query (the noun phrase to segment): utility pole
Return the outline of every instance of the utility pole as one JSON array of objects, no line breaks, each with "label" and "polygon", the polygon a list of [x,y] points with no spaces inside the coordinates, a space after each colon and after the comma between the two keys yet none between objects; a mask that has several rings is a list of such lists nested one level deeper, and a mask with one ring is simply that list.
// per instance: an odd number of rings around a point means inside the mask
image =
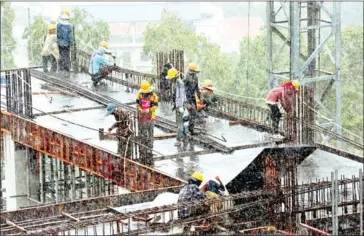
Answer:
[{"label": "utility pole", "polygon": [[[28,59],[30,59],[30,61],[29,65],[30,67],[33,63],[33,53],[32,46],[32,42],[33,41],[29,40],[30,48],[30,55],[31,53],[30,57],[28,54]],[[31,20],[30,15],[30,9],[28,6],[28,29],[30,32],[30,24]]]}]

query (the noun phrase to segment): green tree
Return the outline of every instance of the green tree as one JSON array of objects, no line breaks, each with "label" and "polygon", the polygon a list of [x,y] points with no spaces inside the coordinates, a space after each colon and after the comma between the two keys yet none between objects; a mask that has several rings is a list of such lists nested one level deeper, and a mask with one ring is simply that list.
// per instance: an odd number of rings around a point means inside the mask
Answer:
[{"label": "green tree", "polygon": [[[363,73],[363,29],[362,25],[347,27],[342,32],[342,65],[341,69],[342,89],[342,113],[343,127],[361,138],[363,135],[363,86],[364,86],[362,77]],[[240,59],[234,79],[235,82],[226,84],[228,91],[239,96],[247,96],[261,99],[256,102],[252,99],[247,102],[259,104],[264,106],[264,99],[267,92],[267,73],[266,69],[267,65],[266,38],[266,32],[263,30],[259,37],[250,39],[249,52],[248,57],[248,41],[246,37],[242,39],[240,45]],[[289,49],[287,46],[280,57],[275,58],[273,67],[282,71],[289,71],[289,57],[284,57],[284,55],[289,55]],[[336,95],[334,86],[329,93],[324,103],[330,110],[335,111]],[[332,62],[327,54],[321,54],[320,62],[321,68],[330,71],[335,71]],[[321,95],[329,81],[317,82],[316,92]],[[279,48],[282,41],[277,39],[272,43],[275,49]],[[334,42],[332,39],[328,44],[329,49],[334,53]],[[307,40],[301,37],[302,49],[307,46]],[[343,134],[351,139],[356,140],[354,136],[344,131]],[[331,117],[322,110],[317,110],[326,117]],[[237,87],[233,86],[239,83],[243,86]],[[305,55],[307,50],[303,50]]]},{"label": "green tree", "polygon": [[11,3],[2,1],[1,4],[1,39],[2,37],[1,46],[1,68],[3,69],[10,68],[14,68],[15,66],[13,53],[16,48],[16,42],[13,36],[13,24],[15,17],[15,13],[13,9],[11,7]]},{"label": "green tree", "polygon": [[187,24],[178,16],[164,9],[162,13],[161,20],[159,23],[155,23],[149,24],[144,34],[145,39],[145,43],[143,48],[145,53],[154,55],[158,52],[167,52],[175,49],[184,51],[187,59],[184,63],[194,62],[198,63],[201,72],[199,76],[201,82],[205,79],[211,79],[219,85],[231,80],[232,76],[231,70],[229,68],[229,62],[227,56],[221,53],[219,48],[216,44],[209,43],[205,36],[196,34],[191,26]]},{"label": "green tree", "polygon": [[[71,13],[70,23],[74,26],[74,31],[76,44],[77,48],[83,50],[87,52],[91,52],[97,48],[101,40],[108,41],[110,34],[110,29],[108,23],[101,21],[95,21],[93,16],[89,14],[86,10],[77,8]],[[56,22],[42,16],[34,16],[30,27],[26,27],[23,33],[23,39],[27,39],[27,43],[28,55],[33,55],[28,58],[33,58],[32,65],[41,65],[41,52],[47,31],[47,25],[51,23],[56,23]]]}]

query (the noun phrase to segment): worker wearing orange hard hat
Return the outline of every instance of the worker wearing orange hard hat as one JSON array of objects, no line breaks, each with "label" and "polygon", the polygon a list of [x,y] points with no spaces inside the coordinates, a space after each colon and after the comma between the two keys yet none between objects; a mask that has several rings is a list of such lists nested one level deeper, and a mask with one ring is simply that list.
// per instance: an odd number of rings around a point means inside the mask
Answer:
[{"label": "worker wearing orange hard hat", "polygon": [[266,98],[266,102],[271,111],[270,117],[271,117],[273,124],[273,128],[274,138],[282,138],[279,134],[278,127],[279,129],[279,122],[282,116],[282,115],[278,106],[278,103],[280,103],[285,111],[289,114],[291,112],[293,103],[295,96],[296,91],[298,91],[300,87],[300,85],[299,81],[295,80],[289,80],[291,81],[287,81],[281,85],[278,86],[269,91]]},{"label": "worker wearing orange hard hat", "polygon": [[142,80],[140,85],[140,89],[136,97],[136,104],[138,111],[138,122],[139,132],[138,136],[140,137],[140,142],[148,148],[140,147],[140,151],[141,163],[147,165],[154,165],[153,158],[153,154],[151,150],[153,149],[154,133],[154,124],[156,116],[156,110],[158,107],[158,97],[150,83],[146,80]]},{"label": "worker wearing orange hard hat", "polygon": [[51,23],[48,27],[48,33],[45,40],[43,48],[41,53],[42,57],[43,69],[44,72],[48,72],[48,62],[50,62],[51,66],[51,72],[55,72],[57,71],[57,67],[59,56],[59,50],[57,40],[56,29],[56,25],[52,24]]},{"label": "worker wearing orange hard hat", "polygon": [[210,80],[205,80],[203,85],[200,91],[201,97],[198,97],[196,92],[195,94],[197,110],[200,111],[204,110],[207,111],[209,106],[214,103],[218,101],[218,99],[215,95],[214,93],[215,87],[213,86],[213,82]]}]

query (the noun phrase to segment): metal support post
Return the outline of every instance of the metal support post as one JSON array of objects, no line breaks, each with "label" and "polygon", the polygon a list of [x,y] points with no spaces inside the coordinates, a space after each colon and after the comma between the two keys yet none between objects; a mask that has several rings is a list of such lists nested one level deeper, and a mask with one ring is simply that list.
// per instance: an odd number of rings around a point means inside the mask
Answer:
[{"label": "metal support post", "polygon": [[44,192],[44,185],[45,181],[44,170],[44,161],[45,157],[44,154],[40,153],[39,154],[39,178],[40,188],[39,190],[40,194],[39,198],[41,203],[45,203]]},{"label": "metal support post", "polygon": [[84,172],[83,170],[83,172],[85,175],[85,182],[86,194],[86,198],[90,198],[90,181],[88,172]]},{"label": "metal support post", "polygon": [[339,191],[338,182],[338,170],[335,170],[335,225],[336,235],[339,235],[338,228],[339,230],[338,213],[339,196],[338,189]]},{"label": "metal support post", "polygon": [[[334,1],[333,4],[334,13],[333,16],[333,23],[332,21],[335,38],[335,63],[336,67],[335,71],[336,93],[336,124],[337,124],[336,128],[337,134],[341,136],[342,134],[342,127],[341,129],[342,121],[341,113],[342,109],[342,97],[341,74],[341,3],[337,1]],[[342,144],[339,140],[337,144],[338,148],[342,149]]]},{"label": "metal support post", "polygon": [[290,36],[291,40],[290,47],[290,79],[297,79],[300,66],[300,34],[300,2],[290,2],[290,17],[289,21],[290,25]]},{"label": "metal support post", "polygon": [[54,165],[54,159],[51,159],[50,162],[50,179],[51,185],[50,183],[51,190],[51,194],[52,202],[56,201],[55,200],[55,182]]},{"label": "metal support post", "polygon": [[358,235],[364,235],[363,223],[364,219],[363,217],[364,205],[363,206],[364,202],[363,200],[364,196],[363,197],[364,193],[363,176],[363,172],[361,168],[359,171],[359,199],[360,205],[359,203],[360,220],[360,234]]},{"label": "metal support post", "polygon": [[59,201],[59,164],[59,160],[55,159],[51,159],[54,160],[55,164],[55,202],[58,203]]},{"label": "metal support post", "polygon": [[63,199],[64,201],[68,201],[69,195],[69,188],[70,184],[68,182],[69,175],[69,171],[68,164],[62,162],[63,170],[63,181],[64,179],[63,183],[64,195]]},{"label": "metal support post", "polygon": [[273,66],[273,35],[271,23],[275,22],[274,7],[274,2],[272,1],[268,1],[270,2],[266,2],[267,26],[267,39],[268,41],[267,46],[268,64],[267,68],[268,74],[268,89],[270,89],[274,88],[275,84],[274,85]]},{"label": "metal support post", "polygon": [[71,200],[75,200],[76,198],[76,189],[75,180],[76,182],[75,175],[75,167],[71,165],[68,165],[69,169],[69,171],[71,174]]},{"label": "metal support post", "polygon": [[25,151],[26,153],[26,157],[27,163],[28,165],[26,170],[27,174],[27,196],[30,197],[31,197],[31,193],[30,180],[30,172],[31,174],[30,168],[32,168],[31,162],[30,160],[30,156],[29,149],[27,146]]}]

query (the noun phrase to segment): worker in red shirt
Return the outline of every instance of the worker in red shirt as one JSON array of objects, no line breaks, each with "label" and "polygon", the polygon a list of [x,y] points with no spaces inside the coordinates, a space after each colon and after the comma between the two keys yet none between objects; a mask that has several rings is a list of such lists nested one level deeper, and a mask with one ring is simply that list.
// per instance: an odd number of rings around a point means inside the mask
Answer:
[{"label": "worker in red shirt", "polygon": [[299,81],[295,80],[291,80],[280,85],[269,91],[266,100],[267,105],[268,105],[271,110],[271,112],[270,116],[272,120],[273,124],[273,134],[274,132],[273,138],[282,138],[278,131],[279,123],[280,119],[282,115],[278,106],[279,101],[281,105],[285,111],[285,112],[290,113],[292,109],[292,107],[294,100],[296,91],[299,89],[300,85]]}]

